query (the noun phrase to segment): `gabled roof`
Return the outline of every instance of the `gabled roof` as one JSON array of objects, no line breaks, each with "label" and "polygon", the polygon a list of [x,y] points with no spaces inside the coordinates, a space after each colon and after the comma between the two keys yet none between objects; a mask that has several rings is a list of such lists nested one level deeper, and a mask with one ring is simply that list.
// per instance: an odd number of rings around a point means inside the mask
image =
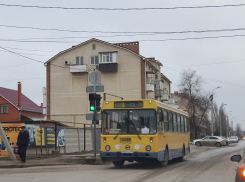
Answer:
[{"label": "gabled roof", "polygon": [[169,79],[162,73],[161,72],[161,77],[166,80],[170,83],[172,83],[170,79]]},{"label": "gabled roof", "polygon": [[42,108],[36,104],[31,100],[23,94],[21,96],[21,106],[22,107],[18,106],[18,91],[16,90],[9,89],[1,87],[0,88],[0,96],[2,97],[19,110],[26,111],[28,111],[42,113]]},{"label": "gabled roof", "polygon": [[75,46],[73,46],[70,48],[60,52],[54,56],[46,62],[43,64],[47,65],[46,64],[54,59],[60,55],[64,53],[72,50],[77,48],[78,47],[88,43],[92,41],[95,41],[100,42],[105,44],[110,45],[114,47],[116,47],[122,49],[127,50],[136,55],[142,58],[143,59],[148,59],[139,54],[127,48],[116,45],[118,44],[114,45],[116,44],[112,44],[108,42],[106,42],[95,38],[91,38],[93,39],[90,39],[86,41]]}]

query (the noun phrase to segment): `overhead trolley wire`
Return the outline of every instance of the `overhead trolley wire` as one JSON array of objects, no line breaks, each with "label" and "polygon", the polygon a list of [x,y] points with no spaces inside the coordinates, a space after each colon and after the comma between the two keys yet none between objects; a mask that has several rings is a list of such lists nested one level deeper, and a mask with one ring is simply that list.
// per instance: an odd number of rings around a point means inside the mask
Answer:
[{"label": "overhead trolley wire", "polygon": [[0,4],[0,6],[11,7],[30,8],[49,9],[53,9],[72,10],[107,10],[114,11],[118,11],[141,10],[167,10],[186,9],[196,9],[213,8],[217,8],[234,7],[238,7],[245,6],[245,4],[236,4],[218,5],[213,5],[195,6],[189,6],[171,7],[160,7],[140,8],[106,8],[98,7],[100,8],[84,7],[69,7],[51,6],[46,6],[28,5],[10,4]]}]

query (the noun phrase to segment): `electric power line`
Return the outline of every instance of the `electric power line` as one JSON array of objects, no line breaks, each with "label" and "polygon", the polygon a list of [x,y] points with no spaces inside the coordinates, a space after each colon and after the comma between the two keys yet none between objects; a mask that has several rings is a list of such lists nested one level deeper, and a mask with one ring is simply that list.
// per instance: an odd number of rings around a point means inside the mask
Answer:
[{"label": "electric power line", "polygon": [[[25,55],[29,55],[42,56],[54,56],[52,55],[45,55],[33,54],[25,53],[21,53],[19,54]],[[9,51],[0,50],[2,52],[7,52]]]},{"label": "electric power line", "polygon": [[212,8],[217,8],[232,7],[236,7],[245,6],[245,4],[239,4],[221,5],[213,5],[201,6],[177,7],[171,7],[153,8],[93,8],[87,7],[89,8],[71,7],[61,7],[55,6],[57,7],[49,6],[39,6],[23,5],[5,4],[0,4],[0,6],[15,7],[28,8],[32,8],[49,9],[55,9],[72,10],[115,10],[113,11],[118,10],[166,10],[183,9],[195,9]]},{"label": "electric power line", "polygon": [[[15,65],[11,65],[2,67],[0,67],[0,69],[11,67],[19,66],[31,64],[35,64],[33,62],[31,63],[27,63]],[[0,79],[0,81],[1,81],[1,80]]]},{"label": "electric power line", "polygon": [[224,64],[238,62],[244,62],[245,60],[242,60],[238,61],[233,61],[221,62],[211,63],[201,64],[191,65],[185,66],[171,67],[164,67],[161,69],[165,69],[180,68],[186,67],[201,66],[205,66],[217,64]]},{"label": "electric power line", "polygon": [[[232,35],[228,36],[221,36],[205,37],[193,37],[178,39],[161,39],[149,40],[151,39],[147,40],[137,40],[140,42],[158,42],[173,41],[177,41],[194,40],[211,39],[227,38],[240,37],[245,37],[245,35]],[[13,39],[0,39],[0,41],[9,41],[14,42],[31,43],[48,43],[46,42],[51,43],[82,43],[80,42],[63,41],[21,41]],[[115,42],[117,43],[121,41],[109,41],[111,42]],[[120,42],[122,43],[126,43],[131,41],[127,41],[125,42]]]},{"label": "electric power line", "polygon": [[5,25],[1,24],[0,26],[3,27],[12,28],[27,29],[31,29],[45,31],[58,31],[65,32],[82,33],[110,33],[112,34],[117,33],[128,34],[132,33],[137,34],[177,34],[194,33],[204,33],[213,32],[236,31],[244,31],[245,29],[245,28],[241,27],[243,28],[224,29],[203,30],[196,30],[178,31],[171,31],[167,32],[161,31],[152,31],[143,32],[137,31],[133,32],[121,31],[98,31],[80,30],[69,30],[65,29],[49,28],[43,28],[35,27],[23,26]]},{"label": "electric power line", "polygon": [[28,49],[24,49],[12,47],[5,47],[5,48],[19,50],[31,51],[38,52],[56,52],[56,53],[60,51],[54,51],[42,50],[38,50]]},{"label": "electric power line", "polygon": [[[205,78],[207,77],[203,78],[214,82],[226,84],[236,86],[241,88],[245,88],[245,85],[241,85],[234,83],[229,82],[221,80],[219,80],[211,78]],[[173,71],[180,73],[180,71],[179,70],[175,70],[170,68],[168,68],[168,70]]]},{"label": "electric power line", "polygon": [[[23,57],[30,60],[34,61],[38,63],[43,63],[44,65],[45,62],[34,59],[20,54],[9,50],[5,48],[0,46],[0,48],[9,52],[13,54],[17,55],[21,57]],[[57,67],[66,69],[70,69],[70,68],[57,65],[49,63],[51,65]],[[83,69],[74,68],[72,69],[81,70],[85,70]]]}]

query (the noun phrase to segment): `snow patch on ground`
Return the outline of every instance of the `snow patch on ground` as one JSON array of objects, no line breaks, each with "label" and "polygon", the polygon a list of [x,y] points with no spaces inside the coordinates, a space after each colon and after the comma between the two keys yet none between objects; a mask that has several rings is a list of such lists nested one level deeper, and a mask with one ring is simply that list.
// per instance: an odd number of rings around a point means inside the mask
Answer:
[{"label": "snow patch on ground", "polygon": [[[212,150],[207,151],[203,152],[200,153],[195,155],[191,158],[187,159],[190,161],[199,162],[203,162],[208,160],[213,157],[224,154],[233,152],[241,149],[245,149],[245,141],[240,141],[239,143],[235,144],[229,144],[231,145],[227,147],[223,147]],[[236,146],[233,146],[234,145]]]}]

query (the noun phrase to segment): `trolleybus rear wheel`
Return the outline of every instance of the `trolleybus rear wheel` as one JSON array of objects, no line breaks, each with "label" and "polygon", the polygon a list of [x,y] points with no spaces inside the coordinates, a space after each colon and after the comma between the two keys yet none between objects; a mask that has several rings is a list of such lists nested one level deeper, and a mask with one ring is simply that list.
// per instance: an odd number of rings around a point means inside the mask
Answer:
[{"label": "trolleybus rear wheel", "polygon": [[182,155],[182,156],[177,159],[181,162],[183,162],[185,154],[185,148],[183,146]]},{"label": "trolleybus rear wheel", "polygon": [[123,165],[125,161],[123,160],[121,161],[115,161],[111,162],[115,165],[114,166],[120,167],[118,166],[123,166]]}]

